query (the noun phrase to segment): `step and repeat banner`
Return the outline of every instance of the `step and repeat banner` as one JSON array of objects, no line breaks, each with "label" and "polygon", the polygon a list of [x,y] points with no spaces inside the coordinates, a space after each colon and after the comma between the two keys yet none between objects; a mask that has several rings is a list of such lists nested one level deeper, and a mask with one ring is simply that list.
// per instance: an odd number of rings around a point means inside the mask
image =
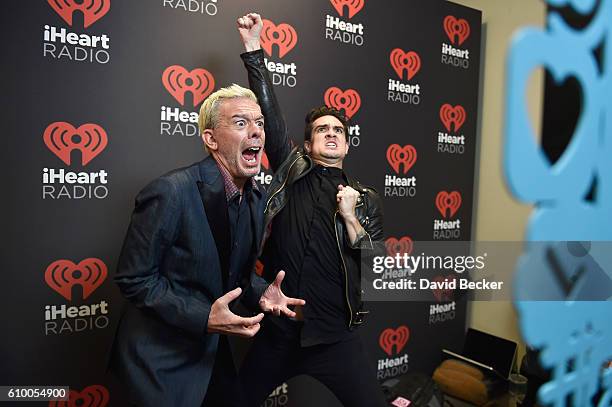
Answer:
[{"label": "step and repeat banner", "polygon": [[[136,193],[149,181],[170,170],[201,160],[205,154],[197,131],[197,113],[203,100],[214,90],[232,83],[248,86],[239,54],[243,51],[235,23],[237,17],[254,10],[265,18],[262,43],[271,75],[292,135],[298,144],[303,140],[303,120],[308,109],[325,103],[343,110],[351,119],[350,150],[344,167],[350,175],[378,190],[384,200],[386,247],[389,255],[410,253],[413,241],[470,240],[477,122],[481,12],[441,0],[309,0],[289,2],[278,0],[84,0],[35,0],[7,3],[2,14],[6,84],[4,118],[7,125],[3,152],[9,189],[3,199],[9,210],[6,220],[9,232],[3,253],[2,320],[0,385],[69,385],[72,401],[52,405],[127,406],[122,388],[106,370],[106,358],[124,301],[112,279]],[[412,371],[431,372],[441,359],[440,348],[461,346],[466,318],[466,302],[443,290],[431,290],[431,302],[372,302],[367,323],[361,331],[380,381]],[[297,378],[281,384],[266,402],[267,406],[339,405],[326,388],[310,378]],[[265,167],[256,180],[265,186],[271,182],[271,172]]]}]

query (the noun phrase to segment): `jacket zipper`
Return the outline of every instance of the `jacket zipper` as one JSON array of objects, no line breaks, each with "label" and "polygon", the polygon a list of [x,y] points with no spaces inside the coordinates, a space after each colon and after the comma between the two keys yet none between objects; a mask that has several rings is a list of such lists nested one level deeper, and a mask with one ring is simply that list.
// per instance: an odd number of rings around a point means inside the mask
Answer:
[{"label": "jacket zipper", "polygon": [[345,280],[345,296],[349,310],[349,323],[348,327],[350,328],[352,324],[352,320],[353,314],[348,294],[348,275],[345,262],[343,256],[339,241],[338,230],[337,231],[336,221],[338,210],[334,214],[334,228],[336,236],[336,240],[339,253],[340,257],[342,261],[343,268]]},{"label": "jacket zipper", "polygon": [[[336,222],[337,218],[338,210],[334,214],[334,229],[336,237],[336,241],[339,255],[342,261],[344,277],[345,277],[345,297],[349,311],[349,322],[348,327],[350,328],[352,324],[353,314],[351,305],[348,294],[348,274],[346,269],[346,265],[344,259],[340,245],[339,240],[338,232],[336,226]],[[285,180],[281,186],[271,195],[266,204],[264,212],[267,212],[269,205],[271,201],[284,187],[287,182],[289,177],[287,176]],[[300,155],[291,163],[287,171],[289,173],[294,164],[303,156]],[[356,207],[363,205],[363,201],[358,205]]]}]

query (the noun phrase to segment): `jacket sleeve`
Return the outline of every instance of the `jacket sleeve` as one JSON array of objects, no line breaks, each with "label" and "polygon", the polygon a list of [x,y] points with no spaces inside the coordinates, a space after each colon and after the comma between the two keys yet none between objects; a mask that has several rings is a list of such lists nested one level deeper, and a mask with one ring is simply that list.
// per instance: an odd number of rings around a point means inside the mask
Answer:
[{"label": "jacket sleeve", "polygon": [[351,248],[356,249],[366,249],[375,250],[381,247],[383,240],[383,214],[382,201],[377,192],[370,188],[365,188],[367,202],[366,219],[365,224],[361,224],[366,233],[364,234],[351,245]]},{"label": "jacket sleeve", "polygon": [[173,182],[164,178],[159,178],[151,183],[138,194],[135,207],[119,259],[117,270],[114,280],[127,300],[139,308],[153,313],[166,323],[196,335],[205,335],[211,302],[201,296],[187,295],[183,292],[179,293],[160,268],[164,255],[172,244],[179,227],[181,196]]},{"label": "jacket sleeve", "polygon": [[291,150],[291,142],[288,136],[288,132],[285,121],[280,109],[268,71],[265,66],[264,59],[263,50],[260,49],[255,51],[247,52],[240,54],[248,74],[248,79],[250,88],[256,95],[263,114],[265,118],[265,132],[266,136],[265,149],[268,158],[274,173],[290,154]]},{"label": "jacket sleeve", "polygon": [[255,271],[251,271],[249,278],[249,283],[245,291],[244,295],[242,299],[242,303],[249,309],[257,313],[261,312],[259,305],[259,301],[267,288],[269,284],[264,278],[258,275]]}]

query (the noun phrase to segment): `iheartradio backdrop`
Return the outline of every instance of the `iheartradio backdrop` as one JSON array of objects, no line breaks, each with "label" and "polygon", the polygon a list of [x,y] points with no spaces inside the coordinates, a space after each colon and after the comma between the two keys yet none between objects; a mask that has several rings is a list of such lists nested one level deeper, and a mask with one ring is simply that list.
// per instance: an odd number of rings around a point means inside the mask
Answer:
[{"label": "iheartradio backdrop", "polygon": [[[2,321],[0,385],[69,385],[74,405],[119,407],[127,403],[117,383],[105,371],[106,355],[124,302],[112,278],[136,193],[152,179],[168,171],[202,159],[205,154],[197,134],[197,113],[202,100],[215,89],[235,82],[247,86],[246,75],[239,56],[242,50],[234,19],[253,9],[266,17],[263,46],[289,128],[296,141],[302,141],[304,115],[311,107],[325,103],[341,108],[352,118],[347,172],[383,195],[388,254],[410,251],[412,240],[470,240],[477,120],[481,23],[481,12],[445,1],[369,0],[313,0],[287,3],[281,0],[174,0],[138,1],[96,0],[7,2],[1,18],[9,67],[7,131],[4,148],[8,183],[9,233],[3,256]],[[372,366],[381,381],[409,371],[431,372],[441,359],[440,347],[460,348],[466,317],[466,301],[455,301],[445,292],[432,292],[431,303],[391,302],[370,304],[371,316],[361,332],[369,348]],[[338,405],[327,389],[310,378],[298,378],[283,384],[265,404],[269,406]],[[271,182],[269,170],[256,177],[263,185]],[[241,351],[249,344],[239,343]]]}]

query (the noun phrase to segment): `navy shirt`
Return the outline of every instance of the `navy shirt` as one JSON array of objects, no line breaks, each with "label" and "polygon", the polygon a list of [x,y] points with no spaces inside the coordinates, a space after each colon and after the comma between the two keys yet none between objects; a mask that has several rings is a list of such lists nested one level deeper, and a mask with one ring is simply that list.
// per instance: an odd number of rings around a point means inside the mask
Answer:
[{"label": "navy shirt", "polygon": [[245,270],[249,265],[247,263],[253,248],[253,234],[252,221],[249,203],[253,192],[249,183],[246,183],[242,196],[239,194],[234,195],[228,202],[228,214],[230,229],[230,241],[229,274],[227,291],[232,290],[239,286],[242,276],[251,270]]},{"label": "navy shirt", "polygon": [[251,273],[246,268],[251,266],[247,263],[251,257],[250,254],[253,249],[253,215],[250,210],[250,204],[253,198],[252,193],[260,193],[258,186],[254,179],[252,178],[245,182],[242,192],[239,187],[235,184],[229,172],[218,162],[216,163],[223,178],[228,211],[228,220],[230,232],[230,245],[228,271],[228,280],[226,283],[225,291],[232,290],[239,286],[242,277]]}]

